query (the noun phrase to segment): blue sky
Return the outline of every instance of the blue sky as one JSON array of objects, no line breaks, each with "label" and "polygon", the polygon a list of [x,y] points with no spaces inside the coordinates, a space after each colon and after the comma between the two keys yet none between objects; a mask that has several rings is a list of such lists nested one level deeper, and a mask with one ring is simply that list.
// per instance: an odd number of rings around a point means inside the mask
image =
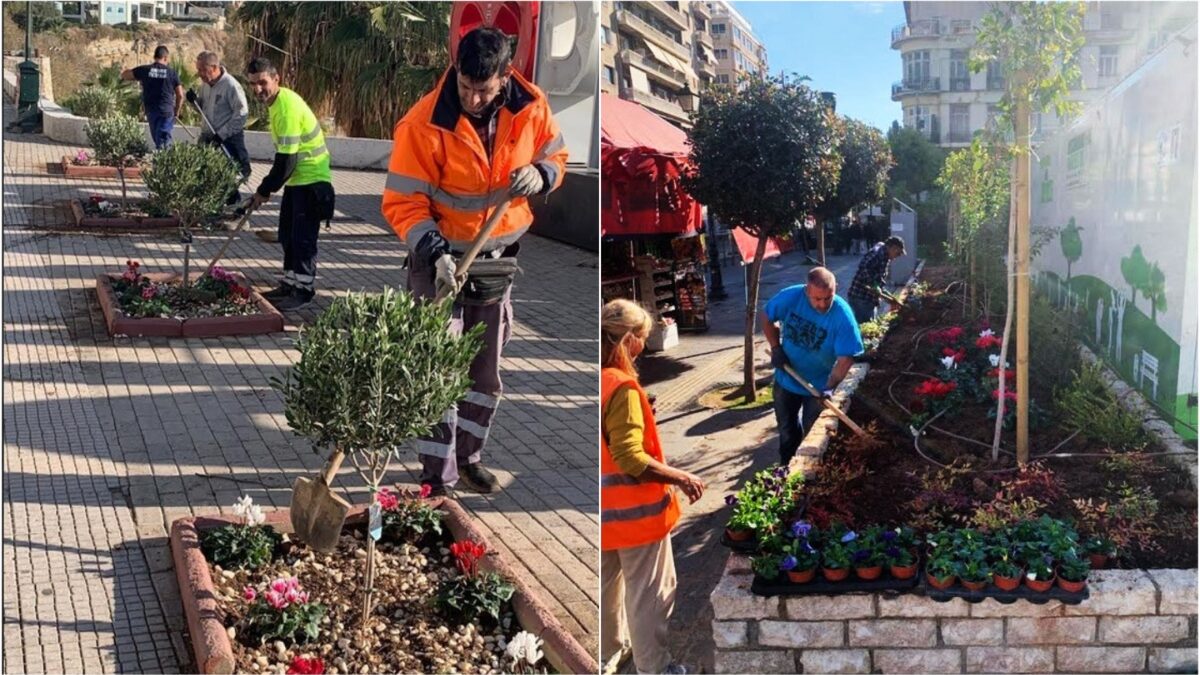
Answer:
[{"label": "blue sky", "polygon": [[766,47],[771,74],[778,74],[782,70],[810,76],[813,88],[837,94],[837,113],[863,121],[884,131],[896,120],[901,120],[901,106],[890,98],[891,83],[901,79],[901,62],[899,52],[890,48],[891,29],[905,21],[902,2],[772,2],[738,1],[732,4],[751,24],[753,31]]}]

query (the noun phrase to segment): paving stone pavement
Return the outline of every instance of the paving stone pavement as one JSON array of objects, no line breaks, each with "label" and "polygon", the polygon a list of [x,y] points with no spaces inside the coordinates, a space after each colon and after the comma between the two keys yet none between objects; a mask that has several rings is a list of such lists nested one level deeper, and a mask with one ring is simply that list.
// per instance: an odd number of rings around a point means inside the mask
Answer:
[{"label": "paving stone pavement", "polygon": [[[225,511],[244,493],[266,506],[286,507],[295,476],[314,473],[322,462],[305,441],[291,434],[269,380],[294,361],[297,321],[310,321],[337,293],[402,285],[404,248],[383,221],[378,205],[385,175],[377,172],[334,170],[338,210],[331,230],[321,232],[317,305],[291,316],[283,334],[205,339],[108,337],[94,292],[96,274],[123,269],[125,259],[139,259],[147,271],[182,269],[182,248],[175,233],[103,234],[46,230],[67,221],[61,202],[93,193],[120,195],[118,180],[79,180],[48,172],[48,165],[78,149],[37,137],[5,134],[4,139],[3,271],[4,613],[4,672],[174,672],[192,667],[167,539],[170,521],[187,515]],[[461,502],[478,517],[493,543],[525,568],[566,628],[594,653],[598,636],[597,359],[597,258],[594,254],[530,235],[523,240],[522,271],[514,291],[515,328],[502,365],[505,392],[484,458],[508,488],[493,496],[461,494]],[[231,245],[224,264],[265,288],[274,285],[280,258],[278,246],[246,233]],[[216,251],[226,233],[197,235],[192,259],[205,260]],[[415,483],[420,467],[408,448],[391,480]],[[255,229],[274,230],[279,197],[250,219]],[[362,481],[344,468],[336,483],[362,500]],[[268,171],[267,164],[255,163],[252,186]],[[144,184],[133,180],[130,195],[144,195]],[[15,114],[4,105],[5,125]]]}]

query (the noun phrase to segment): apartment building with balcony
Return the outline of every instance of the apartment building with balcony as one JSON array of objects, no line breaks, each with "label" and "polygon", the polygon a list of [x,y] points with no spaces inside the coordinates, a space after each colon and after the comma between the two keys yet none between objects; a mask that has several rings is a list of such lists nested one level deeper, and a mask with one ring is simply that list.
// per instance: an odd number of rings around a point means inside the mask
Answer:
[{"label": "apartment building with balcony", "polygon": [[[904,3],[906,22],[892,30],[891,46],[901,54],[902,79],[892,85],[891,98],[901,103],[904,126],[924,131],[937,145],[954,148],[968,145],[975,132],[984,128],[994,119],[1005,85],[998,69],[994,67],[972,74],[966,66],[980,20],[989,9],[989,2],[909,2]],[[1112,2],[1088,2],[1083,23],[1085,42],[1080,54],[1081,82],[1072,97],[1086,105],[1122,79],[1162,45],[1171,35],[1197,21],[1195,2]],[[1035,115],[1032,124],[1035,135],[1048,133],[1059,125],[1052,112]]]},{"label": "apartment building with balcony", "polygon": [[734,84],[745,74],[764,78],[768,71],[766,48],[756,37],[749,22],[726,0],[708,0],[706,4],[712,13],[711,27],[710,32],[713,39],[715,55],[717,61],[716,74],[716,84]]},{"label": "apartment building with balcony", "polygon": [[[605,0],[601,6],[602,55],[601,66],[601,90],[641,104],[676,125],[688,126],[689,112],[696,103],[702,77],[711,81],[715,76],[715,63],[704,57],[706,41],[697,36],[697,26],[707,26],[707,8],[697,8],[684,0],[637,2],[622,0]],[[698,73],[702,61],[705,66]]]}]

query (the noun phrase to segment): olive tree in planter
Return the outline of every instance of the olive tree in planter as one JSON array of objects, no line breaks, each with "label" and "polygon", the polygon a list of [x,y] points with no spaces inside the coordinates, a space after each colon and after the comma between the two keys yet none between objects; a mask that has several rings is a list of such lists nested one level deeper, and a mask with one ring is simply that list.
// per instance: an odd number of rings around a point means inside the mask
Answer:
[{"label": "olive tree in planter", "polygon": [[115,167],[121,182],[122,196],[122,208],[128,210],[125,171],[128,164],[138,162],[150,152],[143,129],[136,119],[122,113],[114,113],[97,119],[90,120],[86,126],[86,132],[89,144],[94,148],[97,160],[102,164]]},{"label": "olive tree in planter", "polygon": [[450,407],[464,396],[470,387],[469,366],[481,345],[481,325],[461,336],[449,332],[450,304],[421,302],[407,292],[385,288],[381,295],[353,294],[336,299],[298,338],[299,361],[281,378],[272,378],[272,386],[283,393],[286,420],[294,431],[309,438],[315,449],[346,453],[370,490],[372,533],[367,539],[367,561],[361,625],[365,629],[370,615],[374,572],[375,538],[374,522],[379,516],[375,497],[399,446],[432,430]]},{"label": "olive tree in planter", "polygon": [[236,188],[240,177],[235,165],[222,151],[214,146],[174,143],[154,155],[150,168],[145,171],[143,178],[151,195],[149,206],[175,215],[179,220],[181,241],[184,245],[183,287],[187,287],[189,282],[190,252],[192,229],[206,218],[221,212],[227,195]]}]

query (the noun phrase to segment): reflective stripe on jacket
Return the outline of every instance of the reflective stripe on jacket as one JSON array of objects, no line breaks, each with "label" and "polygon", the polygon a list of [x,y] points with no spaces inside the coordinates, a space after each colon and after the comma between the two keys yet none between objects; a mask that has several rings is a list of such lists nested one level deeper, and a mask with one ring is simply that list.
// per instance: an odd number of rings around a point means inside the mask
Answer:
[{"label": "reflective stripe on jacket", "polygon": [[[659,541],[668,535],[681,514],[675,493],[667,484],[632,476],[623,472],[612,459],[603,431],[601,437],[601,550],[611,550],[636,547]],[[605,406],[619,387],[626,385],[633,387],[638,393],[646,426],[644,436],[644,449],[655,460],[665,463],[650,403],[647,396],[634,377],[616,368],[603,368],[602,373],[601,405]]]},{"label": "reflective stripe on jacket", "polygon": [[287,182],[288,186],[308,185],[316,182],[331,182],[330,157],[319,121],[307,104],[295,91],[281,87],[269,110],[270,130],[276,153],[299,155],[296,168]]},{"label": "reflective stripe on jacket", "polygon": [[[433,91],[418,101],[396,125],[387,181],[382,200],[382,212],[390,225],[412,250],[427,232],[438,230],[457,252],[466,250],[479,232],[491,211],[507,197],[512,170],[535,163],[548,179],[551,191],[562,183],[568,152],[543,92],[512,70],[498,118],[491,161],[472,125],[460,110],[455,69],[449,68]],[[534,219],[526,198],[514,199],[482,251],[493,251],[517,240],[528,228]]]}]

